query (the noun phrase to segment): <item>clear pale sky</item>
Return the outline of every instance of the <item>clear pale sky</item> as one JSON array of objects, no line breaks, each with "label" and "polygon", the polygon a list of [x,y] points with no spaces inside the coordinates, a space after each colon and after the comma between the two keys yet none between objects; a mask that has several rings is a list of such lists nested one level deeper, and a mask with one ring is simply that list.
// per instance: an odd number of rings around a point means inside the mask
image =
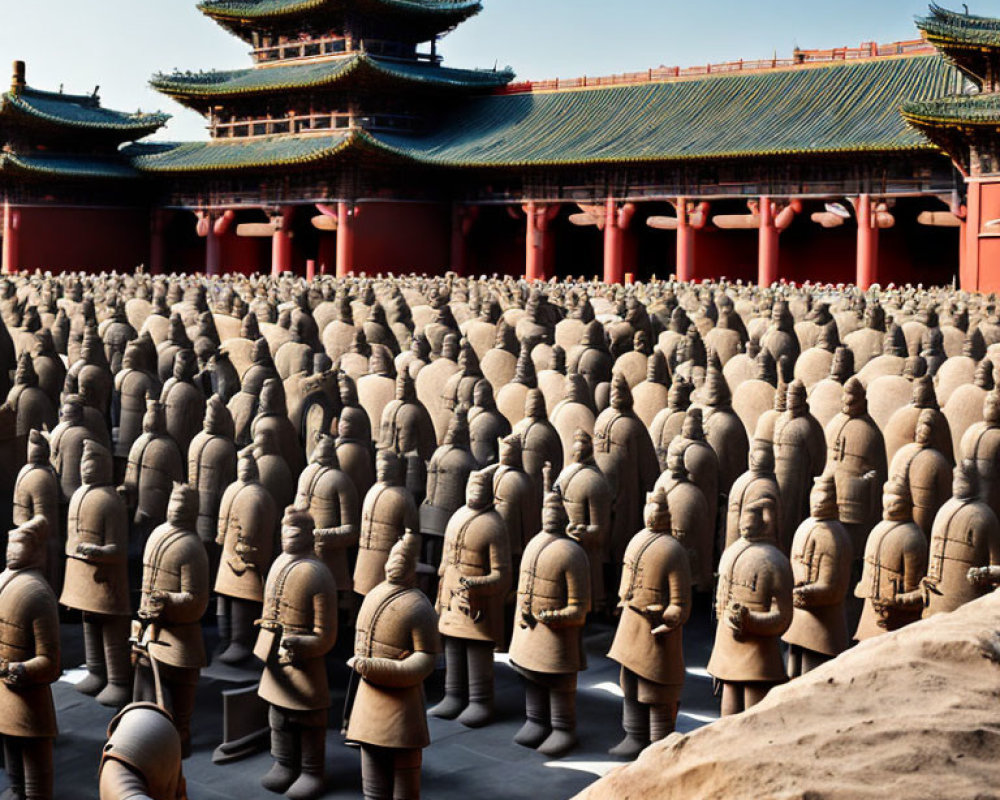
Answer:
[{"label": "clear pale sky", "polygon": [[[927,11],[927,0],[700,0],[485,0],[483,12],[444,38],[440,46],[446,65],[461,67],[513,66],[520,79],[600,75],[666,65],[691,65],[715,61],[789,56],[794,47],[825,48],[917,38],[913,17]],[[162,110],[175,116],[160,138],[176,140],[206,137],[202,119],[148,88],[148,78],[157,71],[241,68],[250,64],[246,45],[197,12],[195,0],[0,0],[0,69],[15,59],[27,60],[29,85],[57,89],[63,83],[67,92],[91,92],[97,84],[106,106],[126,110]],[[972,13],[1000,16],[1000,1],[970,3]],[[0,72],[0,87],[8,82]]]}]

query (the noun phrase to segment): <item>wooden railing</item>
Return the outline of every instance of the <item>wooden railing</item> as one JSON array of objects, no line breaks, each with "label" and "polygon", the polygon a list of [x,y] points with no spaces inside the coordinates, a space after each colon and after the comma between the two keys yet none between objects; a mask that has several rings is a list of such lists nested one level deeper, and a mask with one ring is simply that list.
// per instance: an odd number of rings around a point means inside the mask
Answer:
[{"label": "wooden railing", "polygon": [[428,53],[416,52],[412,45],[388,40],[353,40],[348,37],[332,37],[326,37],[283,42],[277,44],[257,47],[252,50],[251,54],[255,62],[260,64],[291,60],[331,56],[361,51],[384,57],[397,58],[435,64],[441,63],[441,57],[434,52]]},{"label": "wooden railing", "polygon": [[636,72],[630,72],[604,76],[583,76],[578,78],[515,82],[496,90],[496,94],[511,94],[591,87],[601,87],[658,82],[717,74],[784,69],[805,65],[912,54],[933,53],[936,49],[921,38],[880,45],[873,42],[865,43],[856,48],[836,48],[828,50],[796,50],[791,58],[777,58],[757,60],[741,60],[686,67],[664,66]]},{"label": "wooden railing", "polygon": [[253,138],[291,134],[318,134],[356,129],[390,132],[398,131],[413,132],[420,128],[420,117],[403,114],[379,114],[355,115],[348,112],[331,112],[314,114],[221,121],[215,121],[210,126],[213,138]]}]

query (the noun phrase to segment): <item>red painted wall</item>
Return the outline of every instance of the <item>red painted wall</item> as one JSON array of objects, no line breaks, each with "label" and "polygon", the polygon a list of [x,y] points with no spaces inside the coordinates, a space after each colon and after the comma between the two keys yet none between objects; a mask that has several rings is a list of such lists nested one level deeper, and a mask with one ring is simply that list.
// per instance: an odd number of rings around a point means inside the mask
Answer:
[{"label": "red painted wall", "polygon": [[[976,241],[978,246],[978,291],[993,292],[1000,291],[1000,236],[980,233]],[[1000,183],[981,183],[981,226],[992,220],[1000,219]]]},{"label": "red painted wall", "polygon": [[113,209],[28,206],[21,208],[20,249],[18,264],[21,269],[38,269],[56,272],[71,270],[85,270],[92,271],[109,270],[130,271],[149,261],[150,219],[148,209]]},{"label": "red painted wall", "polygon": [[355,262],[357,270],[369,273],[386,272],[442,274],[448,269],[450,257],[451,205],[418,203],[379,203],[363,203],[355,219]]}]

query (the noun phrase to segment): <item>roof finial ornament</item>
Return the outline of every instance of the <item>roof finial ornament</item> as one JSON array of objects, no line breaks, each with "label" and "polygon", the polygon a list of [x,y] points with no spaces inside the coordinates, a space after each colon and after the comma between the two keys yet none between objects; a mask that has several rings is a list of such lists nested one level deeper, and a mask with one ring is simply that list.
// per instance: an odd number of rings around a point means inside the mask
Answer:
[{"label": "roof finial ornament", "polygon": [[26,66],[24,60],[15,60],[13,63],[13,71],[11,87],[11,93],[17,94],[26,87]]}]

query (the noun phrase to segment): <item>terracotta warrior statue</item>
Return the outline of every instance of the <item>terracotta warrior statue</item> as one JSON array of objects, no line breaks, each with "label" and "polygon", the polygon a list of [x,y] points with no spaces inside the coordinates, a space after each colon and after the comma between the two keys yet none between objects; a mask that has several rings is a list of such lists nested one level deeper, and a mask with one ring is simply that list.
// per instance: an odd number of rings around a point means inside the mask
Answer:
[{"label": "terracotta warrior statue", "polygon": [[861,580],[855,590],[855,596],[864,600],[864,606],[854,638],[859,641],[900,628],[920,618],[925,603],[921,580],[926,573],[928,558],[928,539],[913,520],[912,500],[904,482],[892,477],[883,487],[883,518],[869,534],[865,548]]},{"label": "terracotta warrior statue", "polygon": [[59,479],[50,463],[49,439],[40,431],[32,430],[28,436],[27,462],[18,473],[15,483],[13,497],[13,522],[14,526],[23,525],[36,516],[43,517],[47,525],[45,539],[46,550],[41,568],[53,590],[57,590],[61,584],[63,539],[61,534],[60,493]]},{"label": "terracotta warrior statue", "polygon": [[983,404],[983,421],[972,425],[962,437],[959,452],[960,460],[972,460],[978,478],[978,494],[1000,518],[1000,473],[995,466],[1000,460],[1000,389],[995,388],[987,394]]},{"label": "terracotta warrior statue", "polygon": [[470,474],[477,469],[478,464],[470,449],[467,411],[463,405],[453,412],[442,445],[436,449],[427,467],[426,496],[419,509],[421,532],[425,537],[434,537],[435,563],[440,558],[441,544],[451,517],[463,504],[466,485]]},{"label": "terracotta warrior statue", "polygon": [[286,508],[281,529],[282,550],[269,570],[265,587],[263,613],[254,653],[265,665],[258,692],[261,698],[270,704],[271,752],[274,763],[262,780],[264,788],[296,800],[312,800],[323,794],[325,771],[325,747],[328,712],[331,701],[327,681],[325,657],[335,644],[337,635],[336,585],[329,570],[315,554],[313,518],[304,504]]},{"label": "terracotta warrior statue", "polygon": [[935,518],[941,507],[952,494],[952,468],[947,458],[933,446],[934,430],[934,412],[923,408],[917,422],[914,442],[901,446],[896,452],[890,464],[889,475],[905,481],[913,502],[913,519],[929,539]]},{"label": "terracotta warrior statue", "polygon": [[700,592],[711,592],[713,585],[715,532],[710,522],[712,515],[709,511],[709,502],[700,487],[693,482],[686,458],[689,449],[683,438],[678,437],[669,445],[667,457],[667,469],[656,482],[656,489],[663,489],[671,527],[669,532],[683,547],[688,555],[693,587]]},{"label": "terracotta warrior statue", "polygon": [[350,551],[358,545],[361,516],[361,505],[355,486],[348,475],[341,470],[334,441],[330,436],[320,435],[313,450],[310,463],[299,477],[295,505],[308,508],[314,522],[315,552],[330,570],[340,594],[351,593],[353,581],[349,566]]},{"label": "terracotta warrior statue", "polygon": [[49,437],[52,465],[59,478],[61,493],[61,502],[66,503],[81,484],[80,470],[85,442],[91,438],[90,433],[83,423],[83,407],[78,397],[72,394],[64,400],[60,413],[60,421]]},{"label": "terracotta warrior statue", "polygon": [[770,499],[762,499],[743,508],[740,526],[740,538],[721,555],[715,608],[718,621],[715,640],[707,671],[722,684],[721,714],[725,716],[742,712],[761,701],[772,687],[787,680],[778,640],[790,625],[793,612],[793,576],[788,558],[775,546],[773,525],[766,522],[773,514]]},{"label": "terracotta warrior statue", "polygon": [[781,526],[779,530],[779,540],[784,548],[788,548],[799,523],[810,514],[809,490],[811,482],[824,471],[826,459],[826,446],[823,428],[811,413],[807,401],[806,387],[801,380],[795,379],[787,388],[785,409],[775,421],[773,438],[774,470],[781,499]]},{"label": "terracotta warrior statue", "polygon": [[394,544],[402,537],[406,530],[417,530],[419,516],[416,504],[411,493],[402,483],[403,476],[399,457],[392,450],[380,450],[376,462],[376,481],[364,498],[362,506],[359,546],[354,573],[354,591],[358,594],[365,595],[380,583],[385,571],[386,560]]},{"label": "terracotta warrior statue", "polygon": [[930,539],[928,568],[923,583],[925,592],[923,617],[949,612],[993,589],[1000,580],[1000,522],[993,511],[977,491],[978,475],[974,464],[966,459],[955,466],[952,497],[943,504],[935,520]]},{"label": "terracotta warrior statue", "polygon": [[493,650],[504,646],[504,603],[512,581],[509,542],[504,521],[494,507],[491,476],[483,470],[470,474],[467,482],[466,503],[451,516],[444,536],[444,551],[440,566],[436,610],[440,616],[438,627],[443,639],[446,663],[445,698],[428,712],[443,719],[455,719],[469,727],[481,727],[492,721],[494,705]]},{"label": "terracotta warrior statue", "polygon": [[519,571],[521,555],[528,541],[539,530],[541,500],[532,478],[523,470],[520,438],[512,433],[499,442],[499,463],[490,469],[493,481],[493,492],[495,508],[504,521],[509,541],[509,550],[511,554],[512,575]]},{"label": "terracotta warrior statue", "polygon": [[50,686],[61,675],[58,607],[55,595],[43,574],[47,548],[48,522],[43,516],[34,516],[10,532],[6,552],[6,568],[0,576],[0,624],[4,632],[0,642],[0,733],[3,737],[5,769],[10,787],[5,795],[13,800],[53,800],[53,743],[57,733],[57,720]]},{"label": "terracotta warrior statue", "polygon": [[844,651],[849,646],[845,601],[851,580],[852,547],[849,535],[837,518],[836,485],[831,475],[816,477],[810,497],[810,516],[799,525],[791,542],[791,564],[794,583],[792,598],[794,606],[791,625],[781,638],[789,645],[788,676],[793,678],[808,672]]},{"label": "terracotta warrior statue", "polygon": [[546,493],[542,511],[542,529],[528,544],[523,554],[518,585],[514,631],[510,647],[511,666],[525,679],[526,699],[526,722],[513,741],[550,757],[560,757],[576,745],[576,696],[578,671],[586,668],[581,633],[590,607],[589,565],[584,548],[566,533],[568,519],[559,490]]},{"label": "terracotta warrior statue", "polygon": [[[417,396],[413,380],[406,371],[397,376],[396,397],[386,405],[381,419],[379,447],[393,450],[400,458],[405,459],[405,469],[407,484],[416,495],[422,496],[425,489],[423,467],[431,458],[437,446],[434,424],[427,409]],[[419,482],[419,489],[411,485],[414,481]]]},{"label": "terracotta warrior statue", "polygon": [[645,528],[635,535],[626,549],[618,605],[622,615],[608,656],[621,664],[620,683],[624,695],[623,716],[624,739],[609,751],[611,755],[634,759],[649,743],[661,740],[674,730],[685,673],[682,630],[691,613],[691,572],[685,548],[672,536],[669,509],[664,491],[659,488],[648,496],[644,512]]},{"label": "terracotta warrior statue", "polygon": [[556,475],[562,469],[563,459],[562,444],[558,434],[548,418],[543,394],[538,388],[529,388],[525,396],[524,415],[513,427],[513,433],[521,439],[523,469],[535,482],[537,492],[541,495],[543,488],[543,469],[546,463],[551,464]]},{"label": "terracotta warrior statue", "polygon": [[[761,440],[754,440],[750,454],[748,471],[739,477],[732,487],[729,497],[723,550],[740,539],[743,508],[765,499],[770,501],[764,508],[764,514],[775,514],[774,519],[766,519],[767,528],[777,534],[781,529],[782,507],[783,501],[774,471],[774,456],[772,448]],[[776,538],[774,542],[783,552],[787,550],[787,545]]]},{"label": "terracotta warrior statue", "polygon": [[357,691],[347,726],[347,741],[360,743],[363,793],[365,800],[419,799],[422,750],[430,741],[425,715],[423,683],[433,672],[437,655],[441,649],[437,618],[431,603],[416,586],[417,564],[421,547],[418,536],[408,531],[393,546],[385,563],[385,579],[367,594],[358,615],[354,655],[347,663],[358,676]]},{"label": "terracotta warrior statue", "polygon": [[222,651],[219,658],[223,663],[236,664],[250,657],[253,638],[253,622],[258,618],[263,598],[264,581],[273,558],[277,511],[273,498],[260,482],[257,463],[250,447],[240,453],[237,469],[237,480],[226,489],[221,499],[216,543],[222,551],[214,589],[218,596],[218,622]]},{"label": "terracotta warrior statue", "polygon": [[612,377],[610,406],[599,415],[595,423],[594,444],[596,463],[606,477],[612,489],[614,500],[612,511],[610,547],[613,566],[620,564],[625,548],[635,532],[641,528],[642,500],[646,492],[651,491],[659,474],[659,466],[649,433],[633,411],[631,392],[625,379],[620,374]]},{"label": "terracotta warrior statue", "polygon": [[102,751],[99,775],[100,800],[183,800],[187,797],[182,768],[181,741],[170,715],[165,709],[153,703],[142,702],[131,704],[113,719],[108,728],[108,740]]},{"label": "terracotta warrior statue", "polygon": [[115,376],[114,387],[115,396],[113,406],[118,412],[112,416],[116,423],[114,431],[114,456],[118,465],[118,478],[123,477],[125,465],[132,445],[142,433],[143,420],[145,416],[147,396],[158,397],[161,392],[160,381],[156,374],[148,368],[142,346],[139,342],[130,342],[126,348],[123,359],[123,369]]},{"label": "terracotta warrior statue", "polygon": [[60,603],[83,613],[83,626],[85,658],[88,674],[75,688],[82,693],[97,697],[98,702],[113,707],[121,707],[127,702],[130,688],[129,637],[128,520],[127,506],[113,485],[113,468],[110,451],[89,439],[85,444],[80,469],[82,484],[70,499],[68,511],[65,578]]},{"label": "terracotta warrior statue", "polygon": [[182,455],[186,459],[191,441],[201,431],[201,423],[206,411],[206,400],[201,388],[196,385],[197,360],[192,350],[181,350],[175,358],[172,376],[163,386],[159,401],[164,404],[167,431],[176,442]]},{"label": "terracotta warrior statue", "polygon": [[844,385],[842,409],[826,427],[827,462],[826,469],[834,475],[838,505],[838,518],[845,526],[851,536],[855,561],[861,559],[867,537],[877,518],[878,488],[882,486],[887,478],[888,467],[882,433],[867,412],[867,402],[865,388],[856,377],[851,377]]},{"label": "terracotta warrior statue", "polygon": [[128,503],[130,512],[134,513],[134,533],[138,538],[140,547],[144,545],[145,539],[151,529],[165,520],[167,506],[174,483],[184,481],[187,471],[186,461],[177,444],[167,432],[164,405],[155,400],[149,398],[143,425],[143,434],[134,442],[129,455],[124,481],[119,490]]},{"label": "terracotta warrior statue", "polygon": [[579,428],[574,437],[572,460],[558,475],[556,485],[562,496],[569,521],[568,535],[582,545],[587,554],[590,566],[592,609],[597,610],[603,608],[606,600],[605,581],[605,571],[611,573],[610,562],[611,511],[613,500],[611,487],[595,460],[591,435]]},{"label": "terracotta warrior statue", "polygon": [[485,379],[480,379],[475,385],[473,392],[473,405],[468,412],[470,449],[480,467],[484,467],[497,463],[499,457],[498,440],[503,439],[511,433],[512,429],[506,417],[497,409],[491,384]]},{"label": "terracotta warrior statue", "polygon": [[223,400],[214,393],[207,402],[203,428],[192,440],[188,450],[187,471],[188,483],[198,491],[199,507],[196,530],[210,557],[210,569],[213,579],[217,570],[218,552],[216,544],[220,503],[225,490],[236,480],[237,468],[237,454],[234,438],[234,426],[232,418]]},{"label": "terracotta warrior statue", "polygon": [[175,484],[168,505],[166,522],[153,530],[146,545],[143,557],[142,592],[138,616],[142,632],[139,641],[140,656],[137,664],[134,700],[155,702],[157,698],[152,661],[156,662],[165,702],[180,736],[182,757],[187,757],[191,750],[191,721],[200,669],[207,664],[200,622],[208,607],[210,591],[208,557],[196,531],[199,503],[198,491],[184,484]]}]

